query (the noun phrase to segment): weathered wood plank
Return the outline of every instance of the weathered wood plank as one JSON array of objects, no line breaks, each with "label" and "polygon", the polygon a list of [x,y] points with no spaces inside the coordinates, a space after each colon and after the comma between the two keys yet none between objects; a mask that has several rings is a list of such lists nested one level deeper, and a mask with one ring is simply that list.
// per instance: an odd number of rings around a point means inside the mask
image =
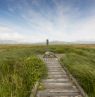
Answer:
[{"label": "weathered wood plank", "polygon": [[84,96],[83,96],[78,88],[70,78],[68,74],[61,66],[58,60],[58,58],[42,58],[46,64],[48,69],[48,76],[46,80],[45,78],[42,82],[42,83],[44,86],[44,90],[38,90],[37,95],[37,97],[86,97]]}]

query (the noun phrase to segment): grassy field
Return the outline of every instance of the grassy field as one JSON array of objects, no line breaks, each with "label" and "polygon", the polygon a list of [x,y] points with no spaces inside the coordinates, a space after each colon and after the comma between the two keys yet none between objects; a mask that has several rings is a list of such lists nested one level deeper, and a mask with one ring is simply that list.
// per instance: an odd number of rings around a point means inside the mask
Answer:
[{"label": "grassy field", "polygon": [[9,46],[2,46],[0,49],[0,97],[29,97],[31,90],[33,87],[36,81],[37,81],[43,77],[45,76],[46,72],[46,68],[44,63],[35,55],[34,56],[34,52],[30,49],[32,48],[27,47]]},{"label": "grassy field", "polygon": [[65,56],[60,60],[63,67],[65,66],[72,74],[77,80],[81,86],[82,86],[85,91],[89,96],[90,97],[95,97],[95,48],[72,48],[74,49],[70,48],[69,47],[69,51],[65,53]]},{"label": "grassy field", "polygon": [[[44,54],[44,53],[46,50],[46,46],[42,45],[43,46],[31,45],[0,45],[0,97],[28,97],[32,88],[37,80],[41,79],[42,77],[46,75],[46,69],[45,64],[35,55],[40,54]],[[89,96],[90,97],[95,97],[95,45],[80,45],[74,44],[76,45],[51,45],[49,46],[49,50],[54,52],[55,53],[60,53],[60,54],[64,53],[66,55],[60,60],[62,64],[64,63],[67,68],[77,80],[82,87]]]}]

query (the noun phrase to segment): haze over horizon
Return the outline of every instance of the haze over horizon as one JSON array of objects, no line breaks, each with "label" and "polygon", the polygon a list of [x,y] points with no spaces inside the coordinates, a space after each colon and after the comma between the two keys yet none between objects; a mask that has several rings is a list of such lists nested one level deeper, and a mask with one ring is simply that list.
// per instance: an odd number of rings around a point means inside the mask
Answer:
[{"label": "haze over horizon", "polygon": [[21,42],[42,42],[46,40],[48,38],[52,41],[56,40],[63,41],[71,42],[74,41],[95,41],[95,0],[0,0],[0,40],[11,40]]}]

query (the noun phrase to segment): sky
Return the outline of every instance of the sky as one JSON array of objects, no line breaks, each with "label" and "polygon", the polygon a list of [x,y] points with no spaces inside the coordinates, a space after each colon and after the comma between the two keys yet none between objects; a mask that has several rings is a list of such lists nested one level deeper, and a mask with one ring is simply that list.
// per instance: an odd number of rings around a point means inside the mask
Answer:
[{"label": "sky", "polygon": [[31,43],[38,42],[42,42],[46,40],[47,38],[51,41],[64,41],[68,42],[79,41],[95,41],[95,0],[0,0],[0,40],[11,40],[21,42],[33,42]]}]

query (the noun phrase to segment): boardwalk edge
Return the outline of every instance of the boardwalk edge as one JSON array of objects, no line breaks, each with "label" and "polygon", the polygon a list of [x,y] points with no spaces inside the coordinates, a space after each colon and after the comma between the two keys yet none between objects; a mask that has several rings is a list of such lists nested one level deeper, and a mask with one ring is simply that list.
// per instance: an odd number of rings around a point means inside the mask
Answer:
[{"label": "boardwalk edge", "polygon": [[35,97],[36,95],[39,84],[39,81],[37,81],[35,85],[34,86],[34,87],[31,92],[30,97]]},{"label": "boardwalk edge", "polygon": [[[88,95],[84,92],[83,88],[79,84],[77,81],[68,70],[65,66],[64,64],[61,63],[59,60],[60,64],[62,64],[61,66],[63,67],[67,74],[68,74],[68,76],[69,76],[70,80],[72,80],[73,83],[76,85],[83,97],[88,97]],[[62,66],[63,65],[63,66]]]}]

